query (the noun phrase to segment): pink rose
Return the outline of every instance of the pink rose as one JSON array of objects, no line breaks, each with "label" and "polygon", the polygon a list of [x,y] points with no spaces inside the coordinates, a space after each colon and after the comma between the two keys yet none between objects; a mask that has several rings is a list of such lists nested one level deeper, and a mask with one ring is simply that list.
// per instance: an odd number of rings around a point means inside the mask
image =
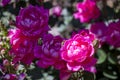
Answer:
[{"label": "pink rose", "polygon": [[75,13],[74,16],[76,19],[80,19],[80,20],[82,23],[87,22],[88,22],[92,19],[95,19],[99,17],[100,16],[100,12],[97,6],[95,1],[87,0],[83,1],[82,3],[78,3],[76,7],[78,12]]},{"label": "pink rose", "polygon": [[30,38],[26,37],[22,34],[21,30],[17,29],[12,29],[9,31],[9,35],[11,46],[10,54],[13,58],[13,62],[15,63],[19,61],[20,61],[26,64],[30,64],[34,58],[34,47],[37,43],[37,40],[35,39]]},{"label": "pink rose", "polygon": [[92,57],[94,53],[94,48],[92,43],[94,39],[93,35],[86,30],[81,31],[79,34],[74,35],[73,38],[70,39],[65,41],[64,44],[61,49],[61,55],[62,59],[66,61],[68,70],[77,71],[81,69],[82,68],[84,68],[86,70],[91,66],[95,65],[96,61],[96,59]]},{"label": "pink rose", "polygon": [[62,11],[62,8],[60,6],[56,6],[52,8],[52,11],[53,15],[60,16]]}]

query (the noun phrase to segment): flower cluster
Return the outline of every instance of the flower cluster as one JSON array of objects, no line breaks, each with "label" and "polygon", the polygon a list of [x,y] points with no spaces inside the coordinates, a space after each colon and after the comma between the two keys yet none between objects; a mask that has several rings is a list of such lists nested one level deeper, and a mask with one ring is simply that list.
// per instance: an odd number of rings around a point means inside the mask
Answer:
[{"label": "flower cluster", "polygon": [[94,49],[93,42],[95,39],[94,35],[87,30],[83,30],[79,33],[75,35],[71,39],[65,40],[65,42],[63,44],[64,39],[59,36],[53,36],[53,35],[48,33],[49,29],[48,22],[49,19],[48,10],[47,10],[42,7],[34,6],[30,5],[29,7],[21,9],[19,14],[16,18],[16,28],[14,29],[10,29],[9,31],[9,35],[11,46],[10,55],[12,56],[13,60],[12,59],[13,64],[16,64],[20,62],[24,63],[26,65],[30,65],[34,59],[35,61],[36,59],[36,63],[39,67],[46,68],[52,66],[56,69],[60,71],[60,79],[63,80],[67,80],[70,76],[73,71],[78,71],[82,69],[89,71],[91,71],[91,67],[95,66],[96,60],[93,56],[94,54]]},{"label": "flower cluster", "polygon": [[14,58],[13,57],[13,61],[15,61],[15,63],[19,61],[20,61],[26,64],[30,64],[34,58],[34,49],[35,47],[38,43],[38,39],[44,35],[45,34],[47,34],[48,29],[49,31],[48,23],[48,19],[49,13],[48,15],[48,10],[47,10],[42,7],[38,7],[38,6],[35,7],[31,5],[28,7],[20,10],[20,14],[16,17],[16,27],[18,28],[14,29],[11,29],[9,32],[10,44],[11,42],[12,49],[10,53]]},{"label": "flower cluster", "polygon": [[76,19],[80,19],[80,22],[85,23],[83,22],[88,22],[92,19],[96,19],[100,16],[100,12],[96,4],[96,1],[92,0],[85,0],[81,3],[82,2],[78,3],[77,3],[76,7],[78,11],[78,12],[74,14],[74,16]]},{"label": "flower cluster", "polygon": [[[59,71],[59,76],[60,80],[83,80],[81,79],[89,80],[85,77],[90,72],[95,73],[96,69],[95,65],[97,62],[97,75],[102,72],[104,72],[109,75],[107,72],[107,68],[111,73],[111,71],[115,72],[116,79],[120,77],[118,75],[120,72],[118,67],[114,71],[113,67],[119,63],[119,59],[120,37],[120,19],[117,19],[119,11],[118,6],[113,5],[120,1],[104,0],[78,0],[80,1],[72,0],[52,0],[52,2],[49,0],[0,0],[0,15],[1,19],[0,20],[0,72],[0,79],[5,80],[23,80],[29,78],[29,74],[31,77],[31,73],[29,73],[29,69],[33,69],[32,71],[36,69],[36,67],[40,67],[40,70],[45,68],[45,72],[43,69],[42,72],[43,76],[39,77],[46,77],[46,71],[55,69],[55,70]],[[71,38],[69,38],[73,30],[74,31],[78,32],[78,29],[82,29],[77,34],[73,34]],[[48,71],[47,75],[54,75],[55,80],[57,75],[50,71],[50,74]],[[108,64],[105,66],[99,66],[99,64]],[[113,9],[112,14],[107,15]],[[76,6],[76,12],[74,13],[75,8]],[[79,20],[74,20],[73,17],[77,19]],[[32,75],[32,80],[35,75]],[[98,57],[98,62],[97,60],[95,57]],[[102,74],[108,78],[104,73]],[[24,6],[26,8],[20,8]],[[101,80],[99,79],[96,77],[97,80]],[[57,32],[59,34],[56,34],[56,30]],[[97,54],[94,56],[95,52]],[[100,78],[103,79],[103,76]],[[101,47],[101,49],[97,49]],[[49,24],[51,27],[50,29]],[[111,54],[116,53],[118,54]],[[118,62],[117,59],[115,59],[118,58]],[[19,15],[18,13],[19,10]]]}]

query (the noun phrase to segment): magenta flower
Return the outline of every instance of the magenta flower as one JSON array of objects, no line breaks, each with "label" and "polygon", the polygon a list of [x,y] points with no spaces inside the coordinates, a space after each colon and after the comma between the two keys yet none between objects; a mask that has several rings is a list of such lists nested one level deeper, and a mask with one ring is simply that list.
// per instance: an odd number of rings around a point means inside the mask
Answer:
[{"label": "magenta flower", "polygon": [[59,71],[64,70],[68,71],[66,64],[66,62],[60,58],[57,60],[56,61],[54,65],[53,63],[53,67],[57,70],[61,70]]},{"label": "magenta flower", "polygon": [[72,72],[65,70],[61,70],[60,73],[59,78],[60,76],[60,80],[68,80],[70,77],[72,73]]},{"label": "magenta flower", "polygon": [[15,74],[7,74],[4,76],[4,80],[13,80],[17,79],[17,75]]},{"label": "magenta flower", "polygon": [[42,46],[38,46],[35,51],[35,55],[38,59],[39,57],[39,61],[37,62],[38,66],[45,68],[46,68],[53,65],[53,63],[54,65],[56,61],[57,62],[60,58],[60,52],[61,44],[63,40],[60,36],[56,36],[54,37],[50,34],[46,35],[43,37],[43,42]]},{"label": "magenta flower", "polygon": [[20,61],[25,64],[30,65],[34,58],[34,53],[33,52],[34,46],[34,42],[33,41],[25,40],[24,42],[20,44],[18,48],[14,49],[14,48],[11,49],[10,54],[13,58],[13,62],[14,64]]},{"label": "magenta flower", "polygon": [[22,73],[20,75],[19,73],[18,80],[24,80],[26,76],[26,74]]},{"label": "magenta flower", "polygon": [[10,44],[13,46],[11,47],[15,49],[19,47],[20,43],[21,42],[23,41],[19,41],[23,39],[19,39],[22,37],[21,30],[17,29],[10,29],[9,31],[9,35],[8,36],[10,39]]},{"label": "magenta flower", "polygon": [[37,40],[35,39],[30,38],[26,37],[22,34],[21,30],[17,29],[12,29],[9,31],[9,35],[11,46],[10,54],[13,58],[13,62],[15,63],[19,61],[20,61],[26,64],[30,64],[34,58],[34,47],[37,43]]},{"label": "magenta flower", "polygon": [[18,75],[14,74],[7,74],[2,78],[5,80],[24,80],[26,75],[23,73],[22,73]]},{"label": "magenta flower", "polygon": [[19,14],[16,18],[16,27],[20,29],[25,36],[31,37],[34,38],[32,37],[37,38],[43,36],[43,35],[45,32],[46,34],[49,29],[48,24],[49,14],[48,13],[50,12],[42,7],[35,6],[35,7],[31,5],[29,7],[25,8],[23,8],[21,9]]},{"label": "magenta flower", "polygon": [[110,23],[107,31],[107,43],[115,47],[120,47],[120,19],[119,21]]},{"label": "magenta flower", "polygon": [[91,73],[96,73],[97,72],[96,67],[92,66],[90,67],[85,71],[93,72]]},{"label": "magenta flower", "polygon": [[88,22],[92,19],[95,19],[99,17],[100,16],[100,12],[97,6],[95,1],[87,0],[83,1],[82,3],[78,3],[76,7],[78,11],[78,12],[74,14],[74,16],[76,19],[80,19],[80,20],[82,23],[87,22]]},{"label": "magenta flower", "polygon": [[[89,0],[87,1],[91,1],[96,2],[100,0]],[[86,0],[84,0],[84,1],[85,1]]]},{"label": "magenta flower", "polygon": [[106,32],[108,28],[106,24],[103,22],[97,22],[93,24],[92,24],[90,28],[90,31],[95,34],[98,39],[102,42],[105,42],[106,40]]},{"label": "magenta flower", "polygon": [[53,15],[60,16],[62,11],[62,8],[60,6],[56,6],[52,8],[52,11]]},{"label": "magenta flower", "polygon": [[81,31],[79,34],[74,35],[73,38],[70,39],[65,41],[64,44],[61,49],[61,55],[62,59],[66,61],[68,70],[77,71],[81,69],[82,68],[84,68],[86,70],[90,67],[94,65],[95,65],[96,61],[96,59],[92,57],[94,53],[94,48],[92,43],[94,39],[95,39],[93,34],[90,33],[86,30]]},{"label": "magenta flower", "polygon": [[8,66],[11,65],[7,59],[5,59],[4,61],[3,59],[3,64],[4,66]]},{"label": "magenta flower", "polygon": [[1,6],[5,6],[12,0],[3,0],[0,2]]}]

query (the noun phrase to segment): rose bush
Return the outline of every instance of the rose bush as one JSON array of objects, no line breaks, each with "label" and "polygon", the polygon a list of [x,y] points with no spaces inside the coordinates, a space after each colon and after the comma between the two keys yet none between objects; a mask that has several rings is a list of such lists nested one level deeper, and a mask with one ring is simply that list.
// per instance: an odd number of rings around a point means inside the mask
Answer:
[{"label": "rose bush", "polygon": [[[0,3],[0,79],[5,80],[26,80],[30,79],[34,80],[38,79],[61,80],[80,80],[84,79],[87,80],[92,80],[96,77],[96,80],[100,80],[104,79],[107,80],[113,78],[115,80],[119,80],[119,55],[120,49],[119,51],[120,43],[119,45],[120,37],[120,31],[119,26],[120,22],[119,17],[119,4],[114,2],[119,2],[119,0],[80,0],[58,0],[60,1],[54,0],[53,1],[47,0],[1,0]],[[71,34],[78,32],[81,28],[82,29],[79,33],[75,34],[70,38]],[[51,31],[48,30],[50,29],[49,25],[52,27]],[[78,11],[74,14],[75,9],[76,10]],[[96,76],[94,77],[93,76],[96,72]],[[108,16],[112,14],[114,16]],[[74,20],[78,18],[80,20]],[[101,46],[101,42],[103,43]],[[52,36],[57,35],[59,36]],[[50,16],[49,14],[50,11]],[[59,74],[59,79],[58,77]],[[75,8],[76,5],[76,9]]]}]

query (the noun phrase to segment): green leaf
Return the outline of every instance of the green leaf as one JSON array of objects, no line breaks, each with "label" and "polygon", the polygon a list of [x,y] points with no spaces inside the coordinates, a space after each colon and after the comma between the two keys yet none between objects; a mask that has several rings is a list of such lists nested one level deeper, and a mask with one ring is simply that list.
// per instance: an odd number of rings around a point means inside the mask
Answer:
[{"label": "green leaf", "polygon": [[115,53],[108,53],[108,61],[112,64],[117,64],[117,58]]},{"label": "green leaf", "polygon": [[101,49],[98,49],[97,51],[97,55],[98,59],[97,64],[101,64],[106,60],[107,56],[105,52]]},{"label": "green leaf", "polygon": [[116,75],[117,73],[113,71],[114,72],[103,72],[103,75],[108,78],[111,79],[115,80],[119,77]]}]

